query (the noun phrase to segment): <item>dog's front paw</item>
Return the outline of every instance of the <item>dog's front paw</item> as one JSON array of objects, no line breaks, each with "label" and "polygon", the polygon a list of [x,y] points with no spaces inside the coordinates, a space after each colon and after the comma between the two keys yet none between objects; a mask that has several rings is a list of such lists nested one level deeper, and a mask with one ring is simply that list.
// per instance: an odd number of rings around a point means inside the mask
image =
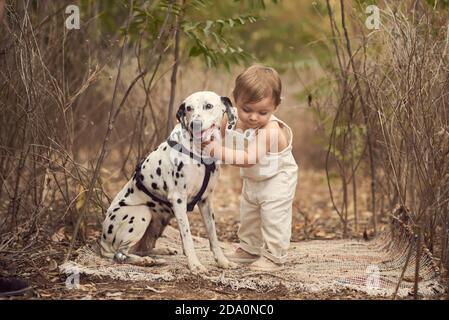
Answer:
[{"label": "dog's front paw", "polygon": [[161,248],[156,248],[152,250],[152,254],[159,255],[176,255],[178,254],[178,250],[173,248],[168,247],[165,247]]},{"label": "dog's front paw", "polygon": [[238,268],[238,264],[228,260],[227,258],[222,258],[224,259],[219,259],[217,262],[218,267],[225,269],[234,269]]},{"label": "dog's front paw", "polygon": [[199,262],[195,262],[197,263],[193,263],[189,264],[189,268],[192,273],[197,275],[198,274],[204,274],[208,272],[208,270],[204,265]]},{"label": "dog's front paw", "polygon": [[147,256],[143,257],[141,257],[141,259],[140,263],[135,263],[146,267],[161,265],[166,264],[166,261],[163,259],[158,259]]},{"label": "dog's front paw", "polygon": [[167,255],[176,255],[180,252],[178,250],[170,247],[166,247],[165,249],[164,247],[166,254]]}]

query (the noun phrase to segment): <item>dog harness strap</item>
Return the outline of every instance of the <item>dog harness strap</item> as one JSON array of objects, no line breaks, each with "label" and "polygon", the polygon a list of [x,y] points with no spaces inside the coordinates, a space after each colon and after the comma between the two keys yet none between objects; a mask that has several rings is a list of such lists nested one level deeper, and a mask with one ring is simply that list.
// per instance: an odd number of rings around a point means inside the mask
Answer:
[{"label": "dog harness strap", "polygon": [[205,176],[200,190],[194,198],[187,206],[187,211],[192,211],[196,204],[201,200],[202,196],[206,190],[207,187],[209,182],[211,173],[215,170],[215,163],[211,163],[213,164],[205,164]]},{"label": "dog harness strap", "polygon": [[144,192],[146,194],[154,201],[165,204],[169,207],[172,207],[172,205],[169,201],[160,198],[154,194],[151,193],[142,182],[141,173],[141,166],[143,162],[143,160],[141,160],[136,167],[134,177],[136,181],[136,187],[140,190]]},{"label": "dog harness strap", "polygon": [[208,162],[211,161],[211,163],[206,163],[203,158],[197,155],[191,151],[186,149],[184,146],[176,141],[167,138],[167,142],[170,147],[180,152],[185,154],[199,162],[205,166],[205,174],[201,188],[194,198],[187,205],[187,211],[189,212],[193,210],[195,206],[201,199],[203,195],[207,188],[210,178],[211,172],[215,171],[216,167],[215,163],[210,157]]}]

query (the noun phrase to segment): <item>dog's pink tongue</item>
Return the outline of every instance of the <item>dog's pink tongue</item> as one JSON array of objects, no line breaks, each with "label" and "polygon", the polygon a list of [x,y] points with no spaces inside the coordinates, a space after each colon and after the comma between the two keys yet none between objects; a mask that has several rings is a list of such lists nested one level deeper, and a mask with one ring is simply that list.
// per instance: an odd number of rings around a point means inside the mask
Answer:
[{"label": "dog's pink tongue", "polygon": [[202,131],[196,130],[193,131],[193,134],[194,138],[198,139],[202,139],[204,141],[208,139],[213,131],[214,127],[214,126],[211,127]]}]

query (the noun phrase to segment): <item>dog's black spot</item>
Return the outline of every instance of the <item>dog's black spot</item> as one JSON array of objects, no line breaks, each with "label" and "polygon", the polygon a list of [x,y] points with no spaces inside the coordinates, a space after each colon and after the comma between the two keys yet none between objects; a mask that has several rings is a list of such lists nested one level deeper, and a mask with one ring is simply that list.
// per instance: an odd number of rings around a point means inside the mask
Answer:
[{"label": "dog's black spot", "polygon": [[158,188],[157,184],[156,183],[152,183],[151,186],[153,189],[157,190]]},{"label": "dog's black spot", "polygon": [[160,176],[161,176],[161,169],[159,166],[156,170],[157,175]]},{"label": "dog's black spot", "polygon": [[112,215],[114,216],[111,216],[110,220],[113,221],[114,221],[114,220],[116,216],[117,215]]},{"label": "dog's black spot", "polygon": [[145,169],[145,165],[144,166],[143,164],[142,169]]},{"label": "dog's black spot", "polygon": [[215,217],[213,212],[212,215],[212,219],[215,220]]},{"label": "dog's black spot", "polygon": [[184,177],[184,175],[182,174],[179,175],[182,177]]},{"label": "dog's black spot", "polygon": [[177,168],[177,171],[181,171],[184,165],[182,161],[181,160]]},{"label": "dog's black spot", "polygon": [[180,173],[176,172],[176,178],[179,178],[179,174]]},{"label": "dog's black spot", "polygon": [[154,179],[153,175],[151,174],[150,173],[150,178],[153,179]]},{"label": "dog's black spot", "polygon": [[178,197],[177,202],[179,204],[183,203],[182,202],[182,199],[179,199]]},{"label": "dog's black spot", "polygon": [[114,236],[112,243],[113,246],[116,240],[116,237]]},{"label": "dog's black spot", "polygon": [[144,177],[141,173],[140,178],[143,182],[144,178]]},{"label": "dog's black spot", "polygon": [[125,215],[122,219],[122,220],[126,220],[128,216],[129,215]]},{"label": "dog's black spot", "polygon": [[147,157],[146,162],[149,162],[149,158],[148,159]]},{"label": "dog's black spot", "polygon": [[163,182],[163,187],[164,191],[167,191],[168,189],[168,187],[165,180]]},{"label": "dog's black spot", "polygon": [[175,166],[179,165],[178,164],[178,159],[176,158],[175,157],[174,162]]},{"label": "dog's black spot", "polygon": [[130,190],[131,194],[134,193],[134,189],[132,187]]},{"label": "dog's black spot", "polygon": [[118,208],[114,208],[113,211],[114,212],[115,212],[120,209],[119,206]]},{"label": "dog's black spot", "polygon": [[147,202],[147,206],[151,208],[155,207],[157,205],[153,202]]},{"label": "dog's black spot", "polygon": [[229,125],[228,128],[230,131],[232,129],[232,125]]},{"label": "dog's black spot", "polygon": [[129,223],[130,224],[132,224],[134,221],[134,217],[131,217]]},{"label": "dog's black spot", "polygon": [[142,221],[145,222],[146,221],[145,218],[142,218]]},{"label": "dog's black spot", "polygon": [[126,204],[124,200],[121,200],[119,203],[120,206],[126,206]]},{"label": "dog's black spot", "polygon": [[130,228],[129,231],[129,233],[132,233],[133,232],[133,228]]},{"label": "dog's black spot", "polygon": [[126,193],[124,197],[128,197],[130,193],[131,193],[130,188],[128,188]]},{"label": "dog's black spot", "polygon": [[177,186],[177,181],[175,179],[174,184],[175,182],[175,186]]},{"label": "dog's black spot", "polygon": [[163,149],[163,151],[166,151],[167,147],[166,145]]},{"label": "dog's black spot", "polygon": [[197,165],[199,168],[201,166],[198,162]]},{"label": "dog's black spot", "polygon": [[186,189],[186,185],[185,183],[183,188]]},{"label": "dog's black spot", "polygon": [[103,239],[106,240],[106,235],[107,234],[103,233]]},{"label": "dog's black spot", "polygon": [[111,224],[110,226],[109,224],[108,230],[108,234],[111,234],[113,229],[113,224]]},{"label": "dog's black spot", "polygon": [[159,166],[160,164],[161,166],[162,160],[159,160],[158,164],[159,162]]},{"label": "dog's black spot", "polygon": [[174,175],[174,171],[171,172],[172,178]]}]

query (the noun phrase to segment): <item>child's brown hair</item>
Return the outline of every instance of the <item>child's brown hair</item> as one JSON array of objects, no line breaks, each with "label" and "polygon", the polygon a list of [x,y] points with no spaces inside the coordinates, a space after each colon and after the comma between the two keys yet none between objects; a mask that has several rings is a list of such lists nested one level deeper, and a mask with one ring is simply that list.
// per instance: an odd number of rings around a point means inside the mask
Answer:
[{"label": "child's brown hair", "polygon": [[279,105],[281,101],[281,96],[282,84],[279,75],[275,69],[260,65],[252,65],[236,77],[233,93],[234,101],[240,100],[243,103],[255,103],[267,97],[271,97],[275,106]]}]

